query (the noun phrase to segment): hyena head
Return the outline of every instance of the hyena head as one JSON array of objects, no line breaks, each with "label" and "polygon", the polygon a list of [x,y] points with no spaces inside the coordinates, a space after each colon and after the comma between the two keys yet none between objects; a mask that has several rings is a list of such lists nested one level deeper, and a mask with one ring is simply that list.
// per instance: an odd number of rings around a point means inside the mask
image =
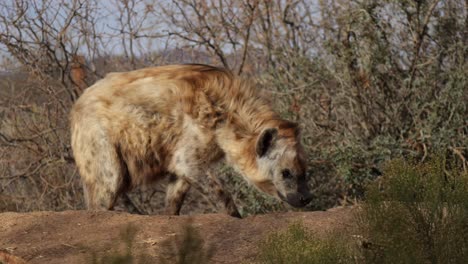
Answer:
[{"label": "hyena head", "polygon": [[257,139],[256,146],[257,179],[254,183],[259,189],[290,204],[294,207],[303,207],[311,201],[312,197],[309,191],[306,175],[306,165],[305,156],[299,138],[297,125],[288,122],[276,128],[268,128],[262,131]]}]

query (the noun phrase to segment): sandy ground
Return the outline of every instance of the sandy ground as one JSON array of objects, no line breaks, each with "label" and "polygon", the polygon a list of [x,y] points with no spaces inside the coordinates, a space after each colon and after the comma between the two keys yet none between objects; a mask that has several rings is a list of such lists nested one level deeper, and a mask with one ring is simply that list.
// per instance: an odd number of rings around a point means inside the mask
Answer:
[{"label": "sandy ground", "polygon": [[[299,212],[277,213],[253,216],[242,219],[233,218],[222,214],[207,214],[187,216],[135,215],[119,212],[99,212],[77,211],[52,212],[12,213],[0,213],[0,259],[8,254],[24,259],[28,263],[91,263],[91,252],[97,252],[101,254],[123,250],[119,233],[131,224],[137,229],[136,237],[133,247],[133,252],[143,252],[156,262],[163,242],[181,232],[183,226],[190,222],[198,230],[207,244],[214,248],[214,256],[211,263],[248,263],[255,258],[258,243],[272,231],[284,229],[291,223],[300,221],[313,232],[322,235],[335,228],[345,228],[351,216],[351,208],[337,208],[324,212]],[[22,263],[18,262],[10,260],[10,263]]]}]

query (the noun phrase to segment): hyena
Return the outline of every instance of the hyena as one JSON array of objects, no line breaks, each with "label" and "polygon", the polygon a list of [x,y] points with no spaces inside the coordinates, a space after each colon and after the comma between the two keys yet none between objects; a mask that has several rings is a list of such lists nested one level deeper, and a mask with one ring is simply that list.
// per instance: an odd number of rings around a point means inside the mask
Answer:
[{"label": "hyena", "polygon": [[306,165],[304,152],[300,143],[299,132],[297,124],[280,118],[272,109],[267,98],[260,95],[253,83],[224,69],[205,65],[191,64],[153,67],[127,72],[111,73],[84,91],[71,110],[70,118],[73,153],[82,179],[88,209],[98,209],[111,210],[119,195],[134,187],[168,177],[169,181],[166,197],[166,214],[179,214],[184,198],[190,187],[201,180],[210,178],[216,189],[215,193],[223,203],[228,214],[235,216],[239,214],[229,194],[223,190],[216,177],[206,175],[214,164],[223,160],[237,170],[245,180],[264,192],[286,202],[295,207],[304,207],[311,199],[306,180]]}]

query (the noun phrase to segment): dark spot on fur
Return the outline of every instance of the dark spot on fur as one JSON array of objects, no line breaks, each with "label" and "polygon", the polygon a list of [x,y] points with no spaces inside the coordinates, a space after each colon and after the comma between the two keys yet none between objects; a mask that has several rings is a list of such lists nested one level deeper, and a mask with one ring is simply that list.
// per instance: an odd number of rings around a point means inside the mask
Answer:
[{"label": "dark spot on fur", "polygon": [[155,154],[149,154],[146,159],[147,162],[153,166],[154,165],[158,165],[160,164],[160,160],[158,156]]},{"label": "dark spot on fur", "polygon": [[274,175],[274,173],[273,168],[270,168],[268,172],[269,172],[269,175]]},{"label": "dark spot on fur", "polygon": [[86,174],[90,174],[92,173],[91,168],[91,163],[88,159],[88,161],[86,161],[84,168]]},{"label": "dark spot on fur", "polygon": [[110,189],[108,188],[105,193],[107,198],[112,198],[112,195],[113,197],[115,193]]},{"label": "dark spot on fur", "polygon": [[177,181],[178,177],[176,175],[172,174],[170,174],[169,177],[169,183],[173,183]]},{"label": "dark spot on fur", "polygon": [[144,169],[145,165],[144,161],[143,161],[139,159],[135,159],[134,163],[135,167],[138,171],[140,171]]},{"label": "dark spot on fur", "polygon": [[96,179],[95,177],[96,181],[96,184],[99,186],[106,186],[106,183],[105,183],[103,175],[97,175]]},{"label": "dark spot on fur", "polygon": [[109,108],[112,103],[112,101],[107,98],[103,96],[99,97],[99,99],[102,104],[105,108]]},{"label": "dark spot on fur", "polygon": [[[98,146],[98,144],[94,138],[92,138],[91,140],[90,138],[89,146]],[[91,150],[94,151],[94,149]]]},{"label": "dark spot on fur", "polygon": [[105,174],[107,178],[112,179],[114,177],[114,173],[110,170],[106,170]]},{"label": "dark spot on fur", "polygon": [[199,149],[195,149],[194,153],[193,155],[194,159],[198,161],[202,159],[202,151]]},{"label": "dark spot on fur", "polygon": [[[114,90],[113,96],[116,97],[120,97],[124,95],[123,90],[121,89],[118,89]],[[131,83],[133,80],[130,80]]]},{"label": "dark spot on fur", "polygon": [[112,205],[114,196],[117,194],[109,188],[104,188],[106,189],[100,189],[100,193],[98,194],[99,198],[99,205],[101,208],[110,209]]}]

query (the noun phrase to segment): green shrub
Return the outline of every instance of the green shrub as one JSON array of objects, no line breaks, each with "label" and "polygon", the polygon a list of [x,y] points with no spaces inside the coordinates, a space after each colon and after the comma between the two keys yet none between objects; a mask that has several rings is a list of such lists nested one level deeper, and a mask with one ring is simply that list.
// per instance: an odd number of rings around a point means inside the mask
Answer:
[{"label": "green shrub", "polygon": [[137,230],[134,226],[130,225],[120,231],[120,239],[117,243],[112,245],[112,250],[108,253],[102,254],[88,248],[83,249],[91,252],[91,259],[85,263],[102,264],[132,264],[159,263],[163,264],[167,263],[176,264],[204,264],[209,262],[213,254],[213,248],[206,245],[200,234],[193,226],[190,222],[183,225],[178,234],[165,240],[161,243],[159,248],[160,252],[158,261],[143,252],[136,252],[133,246],[135,241]]},{"label": "green shrub", "polygon": [[186,223],[183,227],[180,233],[172,238],[168,239],[161,244],[161,254],[158,263],[166,264],[204,264],[209,262],[213,254],[213,248],[206,245],[201,235],[191,223]]},{"label": "green shrub", "polygon": [[353,257],[351,249],[343,240],[333,236],[323,239],[317,237],[306,229],[300,224],[297,223],[290,226],[286,231],[273,233],[264,240],[260,246],[260,251],[257,259],[257,263],[268,264],[301,264],[306,263],[315,264],[313,263],[321,264],[354,263]]},{"label": "green shrub", "polygon": [[137,264],[152,263],[149,259],[147,255],[143,254],[136,254],[133,249],[133,244],[135,240],[137,230],[133,225],[128,225],[127,227],[121,230],[119,243],[123,241],[124,247],[123,253],[116,249],[120,246],[120,244],[114,245],[114,249],[112,252],[105,254],[99,254],[94,251],[91,254],[91,263],[96,264]]},{"label": "green shrub", "polygon": [[434,157],[423,163],[408,162],[398,159],[388,163],[384,169],[384,177],[379,181],[372,184],[367,192],[367,200],[358,216],[358,225],[369,247],[362,252],[366,263],[465,263],[468,258],[468,174],[456,165],[452,164],[446,164],[446,158]]},{"label": "green shrub", "polygon": [[[413,162],[397,159],[387,162],[383,169],[383,176],[368,186],[365,201],[352,219],[351,228],[339,235],[333,233],[324,239],[320,239],[298,224],[291,225],[287,231],[274,233],[267,238],[260,246],[257,262],[262,263],[367,263],[371,264],[400,263],[465,263],[468,258],[468,174],[463,165],[453,162],[453,158],[442,156],[431,156],[424,162]],[[359,245],[354,241],[349,238],[360,237]],[[351,234],[360,234],[352,237]]]}]

